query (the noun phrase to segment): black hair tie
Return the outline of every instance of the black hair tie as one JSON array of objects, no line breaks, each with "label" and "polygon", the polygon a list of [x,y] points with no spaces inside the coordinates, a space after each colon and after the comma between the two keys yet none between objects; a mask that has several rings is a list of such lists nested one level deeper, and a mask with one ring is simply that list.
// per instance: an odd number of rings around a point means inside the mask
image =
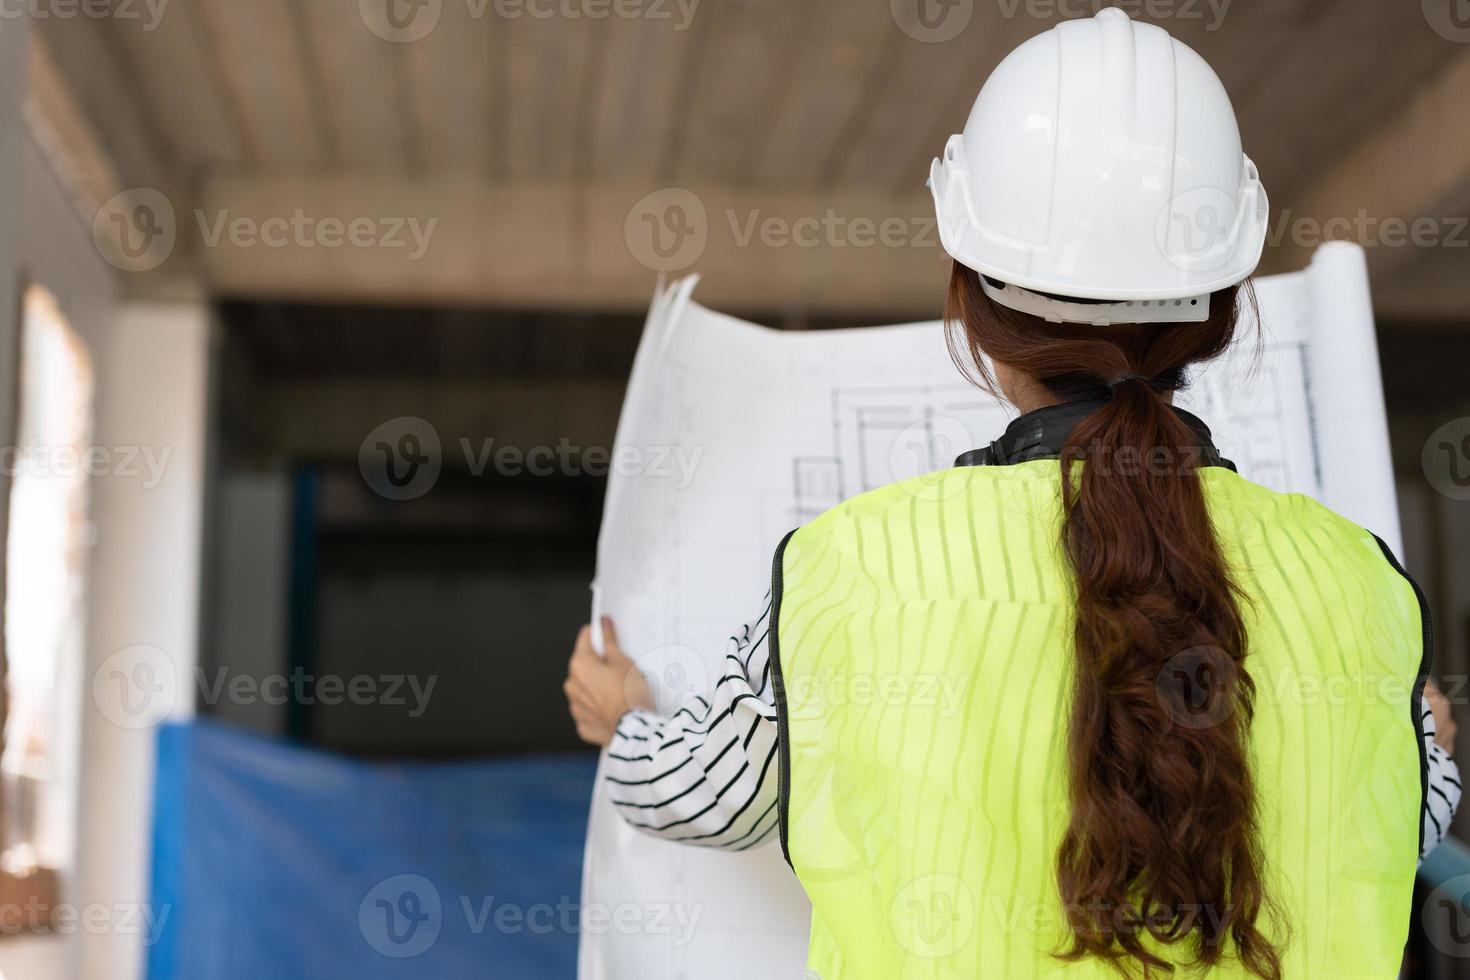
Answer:
[{"label": "black hair tie", "polygon": [[1121,385],[1127,382],[1138,380],[1147,383],[1152,387],[1153,383],[1149,377],[1135,373],[1128,373],[1120,376],[1106,383],[1106,385],[1111,395]]}]

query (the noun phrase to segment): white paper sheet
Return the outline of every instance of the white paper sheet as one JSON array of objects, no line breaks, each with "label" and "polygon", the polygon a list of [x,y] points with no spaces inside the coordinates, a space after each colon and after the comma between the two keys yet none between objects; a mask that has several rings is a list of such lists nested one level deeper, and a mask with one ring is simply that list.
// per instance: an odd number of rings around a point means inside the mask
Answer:
[{"label": "white paper sheet", "polygon": [[[662,708],[712,687],[728,635],[760,611],[774,548],[784,533],[843,499],[895,480],[949,466],[959,452],[989,443],[1013,415],[963,380],[947,355],[940,323],[818,332],[776,332],[704,309],[690,300],[693,278],[662,289],[650,310],[619,425],[599,547],[593,611],[614,616],[623,645],[650,676]],[[1365,263],[1357,245],[1336,244],[1320,248],[1307,271],[1258,280],[1262,343],[1246,328],[1236,349],[1200,372],[1180,402],[1210,424],[1222,452],[1249,478],[1272,488],[1310,494],[1398,546],[1399,532]],[[599,779],[592,806],[584,869],[581,980],[799,978],[803,972],[809,911],[803,893],[776,845],[730,854],[661,842],[634,831],[616,814]],[[608,926],[607,915],[632,906],[626,921],[649,924],[658,910],[698,920],[692,932]]]}]

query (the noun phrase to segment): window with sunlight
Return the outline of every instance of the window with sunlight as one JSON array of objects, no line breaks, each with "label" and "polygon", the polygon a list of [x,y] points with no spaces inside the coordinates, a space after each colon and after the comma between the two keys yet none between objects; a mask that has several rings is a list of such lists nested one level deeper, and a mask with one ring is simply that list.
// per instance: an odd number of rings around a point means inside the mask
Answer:
[{"label": "window with sunlight", "polygon": [[83,633],[81,617],[87,537],[87,448],[91,434],[92,373],[89,355],[49,292],[32,285],[24,295],[16,439],[2,460],[11,480],[6,566],[5,639],[9,701],[0,766],[3,771],[4,870],[18,874],[67,864],[72,808],[64,798],[66,760],[74,756],[76,706],[62,692],[79,688]]}]

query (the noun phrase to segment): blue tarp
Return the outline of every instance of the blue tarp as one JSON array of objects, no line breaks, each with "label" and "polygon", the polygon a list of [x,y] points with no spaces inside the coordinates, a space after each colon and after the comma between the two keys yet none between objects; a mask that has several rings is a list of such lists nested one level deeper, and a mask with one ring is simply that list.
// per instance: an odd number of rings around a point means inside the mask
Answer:
[{"label": "blue tarp", "polygon": [[572,977],[575,973],[581,859],[595,755],[548,754],[463,763],[370,763],[350,759],[204,722],[161,729],[155,817],[152,913],[165,924],[149,948],[149,980],[355,980]]}]

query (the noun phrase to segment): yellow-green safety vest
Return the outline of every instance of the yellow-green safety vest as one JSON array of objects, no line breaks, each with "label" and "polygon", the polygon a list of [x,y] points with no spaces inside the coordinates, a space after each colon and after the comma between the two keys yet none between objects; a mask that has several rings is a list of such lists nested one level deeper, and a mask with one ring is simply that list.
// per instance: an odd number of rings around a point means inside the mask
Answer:
[{"label": "yellow-green safety vest", "polygon": [[[809,978],[1117,978],[1100,960],[1061,961],[1068,930],[1054,876],[1056,856],[1069,816],[1066,758],[1074,590],[1060,540],[1062,509],[1058,462],[1042,459],[1002,466],[964,466],[885,487],[848,500],[788,536],[775,556],[771,642],[780,735],[781,845],[812,902]],[[1246,595],[1247,669],[1257,685],[1257,707],[1249,735],[1268,894],[1285,912],[1283,923],[1258,923],[1283,948],[1285,978],[1396,977],[1410,918],[1425,789],[1417,704],[1428,667],[1428,618],[1420,594],[1379,539],[1304,496],[1272,492],[1216,465],[1198,470],[1222,548]],[[1249,976],[1231,955],[1209,977]],[[1188,962],[1192,948],[1159,947],[1166,960]]]}]

